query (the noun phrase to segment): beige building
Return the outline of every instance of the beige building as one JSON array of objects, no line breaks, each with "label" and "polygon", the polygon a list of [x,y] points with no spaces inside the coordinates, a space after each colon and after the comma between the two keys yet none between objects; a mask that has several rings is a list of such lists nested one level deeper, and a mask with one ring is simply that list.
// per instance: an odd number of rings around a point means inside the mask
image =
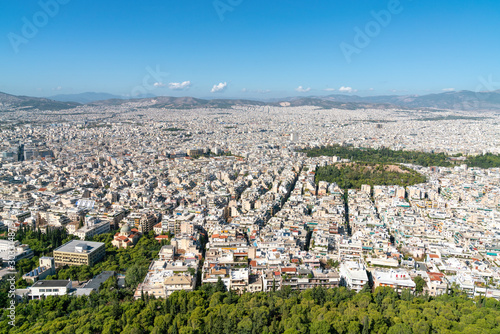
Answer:
[{"label": "beige building", "polygon": [[136,226],[139,232],[143,234],[147,234],[148,232],[153,230],[153,228],[157,221],[156,222],[156,217],[154,214],[150,213],[146,213],[141,216],[141,217],[139,221],[136,220]]},{"label": "beige building", "polygon": [[182,291],[180,290],[192,291],[194,288],[195,282],[194,277],[183,275],[173,275],[175,276],[167,277],[164,281],[164,285],[167,297],[175,291]]},{"label": "beige building", "polygon": [[56,249],[53,253],[56,266],[71,265],[87,265],[92,266],[103,258],[105,254],[105,244],[101,242],[93,242],[76,240],[72,240]]}]

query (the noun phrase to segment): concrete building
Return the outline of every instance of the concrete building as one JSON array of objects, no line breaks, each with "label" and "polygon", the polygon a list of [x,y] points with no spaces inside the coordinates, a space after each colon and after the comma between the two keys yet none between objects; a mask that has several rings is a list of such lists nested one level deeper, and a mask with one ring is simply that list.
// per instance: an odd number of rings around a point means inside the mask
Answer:
[{"label": "concrete building", "polygon": [[395,289],[401,293],[402,289],[409,289],[414,292],[416,285],[410,277],[407,271],[401,270],[391,270],[389,271],[374,271],[373,274],[374,288],[381,286],[388,286]]},{"label": "concrete building", "polygon": [[139,232],[143,234],[145,234],[153,230],[154,226],[156,223],[156,216],[151,213],[147,213],[142,215],[139,222],[137,227]]},{"label": "concrete building", "polygon": [[56,274],[55,267],[55,262],[53,257],[41,257],[39,260],[39,267],[23,275],[23,279],[29,282],[36,282],[45,279],[47,276]]},{"label": "concrete building", "polygon": [[53,251],[56,266],[71,265],[87,265],[92,266],[103,258],[105,254],[105,244],[101,242],[95,242],[72,240]]},{"label": "concrete building", "polygon": [[0,240],[0,257],[4,262],[13,261],[17,262],[18,261],[25,258],[29,258],[33,257],[33,252],[28,245],[23,245],[18,241]]},{"label": "concrete building", "polygon": [[174,292],[182,290],[189,291],[193,291],[195,284],[195,280],[193,276],[183,275],[178,274],[165,278],[164,282],[163,282],[165,290],[166,296],[168,296]]},{"label": "concrete building", "polygon": [[39,299],[43,296],[62,296],[68,294],[72,286],[71,280],[41,280],[32,285],[29,289],[28,296],[31,299]]},{"label": "concrete building", "polygon": [[363,264],[357,262],[349,261],[345,261],[340,266],[340,272],[341,280],[343,279],[344,284],[349,288],[358,292],[365,286],[369,281],[366,270]]},{"label": "concrete building", "polygon": [[86,223],[86,225],[79,229],[75,231],[74,235],[78,237],[82,240],[87,240],[85,239],[91,238],[95,235],[106,233],[110,231],[110,222],[106,221],[91,220]]},{"label": "concrete building", "polygon": [[114,271],[103,271],[87,282],[83,287],[77,288],[75,294],[78,295],[89,295],[92,291],[97,292],[98,292],[102,284],[110,278],[116,275]]}]

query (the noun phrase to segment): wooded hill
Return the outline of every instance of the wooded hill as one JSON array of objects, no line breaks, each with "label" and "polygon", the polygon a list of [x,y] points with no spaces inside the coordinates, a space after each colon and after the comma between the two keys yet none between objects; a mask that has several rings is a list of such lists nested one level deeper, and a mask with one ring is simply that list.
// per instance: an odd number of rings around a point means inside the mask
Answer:
[{"label": "wooded hill", "polygon": [[225,291],[223,284],[205,285],[193,292],[175,292],[165,300],[150,299],[146,296],[136,301],[131,300],[131,294],[117,289],[116,280],[112,278],[104,284],[99,293],[94,293],[87,297],[51,297],[17,305],[16,310],[16,327],[10,327],[5,309],[0,320],[0,333],[42,334],[47,333],[75,334],[94,333],[114,333],[225,334],[251,334],[270,333],[303,334],[354,333],[407,334],[452,333],[469,334],[500,333],[500,303],[494,299],[477,297],[473,300],[468,298],[455,289],[450,289],[450,294],[434,298],[423,296],[416,297],[408,291],[403,291],[400,297],[392,288],[380,287],[373,292],[367,287],[357,294],[343,287],[331,289],[316,288],[300,292],[286,288],[280,291],[267,293],[246,293],[241,296]]}]

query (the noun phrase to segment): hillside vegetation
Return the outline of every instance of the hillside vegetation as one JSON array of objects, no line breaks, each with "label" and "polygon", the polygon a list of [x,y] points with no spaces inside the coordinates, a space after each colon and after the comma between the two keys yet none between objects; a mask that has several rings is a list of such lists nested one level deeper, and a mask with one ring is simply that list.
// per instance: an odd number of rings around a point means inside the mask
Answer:
[{"label": "hillside vegetation", "polygon": [[396,164],[403,163],[414,164],[426,167],[431,166],[435,166],[448,167],[464,163],[471,167],[478,167],[485,168],[500,167],[500,155],[496,155],[489,153],[483,155],[473,156],[466,156],[464,160],[455,161],[451,160],[462,157],[462,155],[450,156],[443,153],[432,153],[412,151],[396,151],[385,148],[378,149],[368,148],[358,148],[344,147],[337,144],[332,146],[326,146],[319,148],[306,149],[300,151],[307,154],[308,157],[331,156],[337,156],[342,159],[349,159],[353,161],[374,163],[391,164]]},{"label": "hillside vegetation", "polygon": [[100,291],[87,297],[51,297],[18,305],[16,309],[16,327],[8,326],[5,310],[1,319],[0,333],[42,334],[47,333],[75,334],[94,333],[117,333],[222,334],[256,334],[260,333],[313,334],[343,333],[348,334],[362,333],[399,334],[461,333],[500,333],[500,303],[493,299],[477,298],[472,300],[452,289],[449,294],[435,298],[425,296],[414,297],[409,291],[403,291],[400,297],[391,287],[377,288],[373,293],[367,288],[357,294],[344,288],[325,289],[317,288],[300,292],[293,292],[288,289],[267,293],[246,293],[241,296],[225,291],[223,284],[205,285],[199,290],[192,292],[176,292],[164,301],[145,298],[134,301],[126,294],[117,289],[116,280],[110,279]]},{"label": "hillside vegetation", "polygon": [[331,183],[336,182],[341,188],[354,189],[360,189],[362,184],[367,184],[372,186],[377,185],[389,185],[408,186],[420,183],[424,183],[426,180],[424,176],[415,171],[403,166],[365,163],[352,163],[348,164],[336,164],[318,168],[316,171],[315,180],[317,184],[320,181],[326,181]]}]

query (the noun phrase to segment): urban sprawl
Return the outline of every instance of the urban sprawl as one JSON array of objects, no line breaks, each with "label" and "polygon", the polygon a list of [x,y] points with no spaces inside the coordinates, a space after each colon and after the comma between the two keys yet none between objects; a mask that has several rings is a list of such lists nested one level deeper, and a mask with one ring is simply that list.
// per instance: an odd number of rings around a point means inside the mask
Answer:
[{"label": "urban sprawl", "polygon": [[[334,145],[357,148],[375,148],[471,155],[500,152],[500,116],[495,114],[471,114],[446,111],[396,110],[327,110],[315,107],[291,107],[245,106],[222,109],[157,109],[152,102],[130,102],[115,106],[101,105],[79,107],[71,110],[34,112],[21,109],[0,113],[0,225],[5,229],[34,228],[46,233],[51,229],[64,229],[75,238],[56,249],[51,256],[40,257],[38,266],[22,276],[31,285],[26,289],[18,289],[17,294],[35,299],[45,295],[84,294],[96,289],[112,273],[104,272],[87,283],[46,279],[62,266],[93,265],[107,257],[104,243],[91,241],[95,235],[114,232],[113,247],[132,248],[142,238],[153,237],[163,245],[135,293],[136,299],[146,294],[164,298],[179,290],[194,290],[198,284],[223,282],[226,288],[236,292],[274,291],[286,287],[301,290],[318,286],[333,287],[341,285],[360,292],[367,284],[415,291],[417,276],[424,280],[423,292],[433,296],[444,294],[453,284],[471,295],[483,295],[500,299],[500,168],[481,169],[458,162],[451,167],[404,165],[425,176],[427,182],[409,186],[364,185],[359,189],[343,189],[342,185],[315,180],[316,168],[350,160],[337,157],[307,157],[303,149]],[[6,239],[0,241],[0,256],[6,264],[9,260],[9,251],[15,248],[15,262],[34,256],[30,246]]]}]

